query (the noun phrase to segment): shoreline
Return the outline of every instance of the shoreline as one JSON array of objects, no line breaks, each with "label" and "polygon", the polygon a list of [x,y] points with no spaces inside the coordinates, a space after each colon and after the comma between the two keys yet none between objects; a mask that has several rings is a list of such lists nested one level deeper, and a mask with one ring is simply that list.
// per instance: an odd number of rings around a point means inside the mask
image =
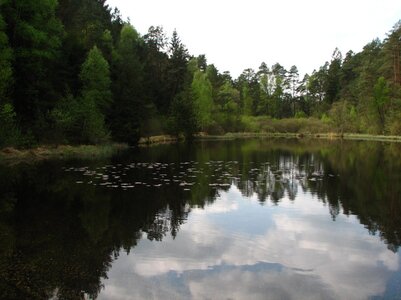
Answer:
[{"label": "shoreline", "polygon": [[[129,145],[113,143],[104,145],[44,145],[28,149],[18,149],[11,147],[0,149],[0,164],[6,162],[6,163],[33,162],[54,159],[69,159],[73,158],[90,159],[95,159],[105,157],[109,157],[120,151],[129,149]],[[388,142],[401,142],[401,136],[370,135],[368,134],[354,134],[348,133],[343,135],[335,133],[311,134],[289,133],[257,133],[244,132],[240,133],[227,133],[224,135],[210,135],[200,134],[194,137],[194,141],[218,141],[253,138],[280,138],[297,139],[348,140]],[[160,136],[142,137],[138,143],[138,147],[144,148],[153,146],[176,143],[184,139],[166,135],[158,135]]]},{"label": "shoreline", "polygon": [[346,133],[342,134],[334,133],[309,134],[299,133],[257,133],[243,132],[241,133],[227,133],[224,135],[207,135],[197,136],[195,140],[230,140],[246,138],[286,138],[309,139],[321,139],[338,140],[342,139],[347,140],[374,141],[393,142],[401,142],[401,136],[372,135],[368,134],[364,134]]},{"label": "shoreline", "polygon": [[158,136],[143,137],[142,136],[138,142],[138,146],[141,147],[145,147],[153,145],[168,144],[175,143],[180,141],[184,139],[180,137],[179,138],[174,136],[168,135],[156,135]]},{"label": "shoreline", "polygon": [[28,149],[18,149],[11,147],[0,149],[0,163],[12,163],[29,162],[27,163],[54,159],[70,159],[74,158],[89,159],[94,159],[111,156],[120,151],[128,149],[128,145],[122,144],[106,144],[104,145],[79,145],[75,146],[69,145],[44,145]]}]

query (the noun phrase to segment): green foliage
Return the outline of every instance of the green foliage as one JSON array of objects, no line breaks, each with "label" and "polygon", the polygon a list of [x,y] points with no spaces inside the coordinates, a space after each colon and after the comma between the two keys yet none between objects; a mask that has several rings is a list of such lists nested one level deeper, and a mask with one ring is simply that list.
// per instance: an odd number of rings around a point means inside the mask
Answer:
[{"label": "green foliage", "polygon": [[332,107],[329,113],[331,121],[335,128],[342,134],[346,132],[356,132],[355,120],[356,112],[354,107],[350,105],[347,101],[338,101],[332,105]]},{"label": "green foliage", "polygon": [[105,126],[104,113],[108,108],[111,102],[110,79],[110,75],[108,63],[103,57],[101,53],[96,46],[89,52],[86,60],[83,65],[80,75],[83,85],[82,94],[82,98],[78,105],[79,105],[79,119],[81,123],[81,138],[83,142],[90,143],[100,143],[106,141],[108,137],[108,134]]},{"label": "green foliage", "polygon": [[107,61],[110,64],[112,60],[113,50],[114,52],[113,38],[111,33],[110,30],[106,29],[103,33],[103,34],[98,44],[98,45],[102,52],[104,57]]},{"label": "green foliage", "polygon": [[396,135],[400,136],[401,134],[401,112],[396,112],[389,118],[387,126],[387,132],[391,135]]},{"label": "green foliage", "polygon": [[6,97],[7,97],[12,80],[12,68],[11,64],[12,56],[12,49],[9,47],[8,38],[5,31],[6,27],[1,13],[0,14],[0,105],[5,102]]},{"label": "green foliage", "polygon": [[332,121],[331,120],[327,114],[325,113],[323,113],[321,117],[321,121],[326,124],[328,124]]},{"label": "green foliage", "polygon": [[83,85],[82,90],[82,95],[84,99],[90,98],[96,106],[98,110],[100,110],[104,115],[110,107],[112,100],[111,89],[111,81],[110,76],[109,65],[98,48],[94,46],[88,55],[86,60],[83,65],[81,70],[80,77]]},{"label": "green foliage", "polygon": [[0,107],[0,147],[11,146],[18,146],[21,141],[21,135],[16,123],[16,114],[12,105],[10,104],[5,104]]},{"label": "green foliage", "polygon": [[118,43],[113,63],[113,75],[114,79],[113,84],[114,103],[111,115],[111,125],[113,138],[117,141],[127,143],[134,146],[138,141],[140,137],[140,128],[141,120],[145,118],[146,108],[146,103],[143,97],[143,78],[142,73],[143,69],[143,65],[140,59],[139,52],[142,41],[141,40],[138,33],[132,25],[126,24],[122,29],[119,43]]},{"label": "green foliage", "polygon": [[194,104],[197,115],[198,122],[201,128],[201,130],[205,130],[212,122],[213,99],[212,96],[212,86],[210,82],[207,77],[207,74],[200,70],[195,71],[191,87],[194,97]]},{"label": "green foliage", "polygon": [[374,87],[373,102],[374,108],[377,112],[379,118],[381,130],[383,131],[384,130],[385,120],[390,100],[389,93],[390,95],[390,89],[388,84],[385,78],[383,77],[379,77]]},{"label": "green foliage", "polygon": [[297,113],[296,111],[295,118],[299,119],[301,118],[305,118],[308,116],[304,113],[306,112],[300,111],[298,111]]},{"label": "green foliage", "polygon": [[[57,0],[28,0],[26,1],[7,1],[1,5],[1,9],[4,19],[7,24],[7,35],[14,54],[13,68],[15,88],[11,97],[18,117],[21,121],[25,132],[30,128],[35,128],[34,124],[41,116],[45,116],[54,103],[55,87],[55,79],[56,62],[59,57],[63,28],[61,22],[55,15],[57,4]],[[36,132],[36,136],[43,133]]]},{"label": "green foliage", "polygon": [[193,136],[199,129],[199,125],[195,106],[193,93],[191,89],[187,89],[176,96],[172,104],[169,122],[169,130],[171,134],[177,135],[184,134],[185,138],[190,140]]},{"label": "green foliage", "polygon": [[80,117],[82,131],[81,134],[81,143],[97,144],[106,142],[109,138],[108,132],[105,127],[105,122],[103,114],[99,110],[96,103],[92,100],[94,99],[89,97],[84,97],[80,105]]},{"label": "green foliage", "polygon": [[54,110],[51,113],[51,117],[53,121],[53,139],[59,143],[80,144],[97,144],[106,142],[108,139],[108,133],[105,128],[104,117],[99,110],[91,98],[82,98],[74,99],[72,95],[69,95],[61,100]]},{"label": "green foliage", "polygon": [[314,118],[307,118],[309,119],[302,118],[298,119],[288,118],[287,119],[275,120],[271,125],[276,132],[301,133],[312,133],[310,134],[319,133],[326,133],[331,131],[330,126],[326,125],[321,121]]},{"label": "green foliage", "polygon": [[322,102],[324,98],[325,88],[326,84],[327,76],[328,63],[327,63],[320,67],[318,71],[314,71],[310,77],[308,79],[306,84],[306,88],[309,95],[313,98],[315,102]]},{"label": "green foliage", "polygon": [[[57,63],[57,69],[53,74],[56,78],[56,84],[59,94],[56,98],[59,99],[63,97],[67,91],[71,92],[74,96],[80,95],[81,85],[79,73],[89,51],[96,45],[99,47],[107,61],[111,64],[112,46],[114,46],[121,29],[120,26],[122,21],[118,14],[114,15],[110,13],[110,9],[105,1],[83,0],[58,0],[57,16],[62,22],[64,29],[64,33],[62,39],[62,49],[59,60]],[[110,41],[109,33],[111,33],[112,41]]]},{"label": "green foliage", "polygon": [[248,116],[252,115],[253,104],[253,100],[250,94],[249,93],[249,88],[245,85],[242,92],[243,94],[243,110],[244,114]]},{"label": "green foliage", "polygon": [[242,130],[246,132],[261,133],[281,133],[304,134],[327,133],[332,130],[329,124],[326,124],[320,120],[313,118],[299,118],[273,119],[268,117],[262,116],[254,117],[246,116],[241,117],[242,125]]},{"label": "green foliage", "polygon": [[79,141],[78,137],[82,136],[81,135],[81,129],[79,125],[80,114],[81,115],[78,102],[74,98],[70,93],[68,96],[62,99],[52,111],[50,114],[50,117],[53,122],[53,134],[54,140],[60,143],[78,143]]},{"label": "green foliage", "polygon": [[330,104],[338,100],[339,95],[341,87],[340,84],[340,79],[342,59],[342,56],[339,50],[336,48],[333,54],[331,62],[328,69],[327,74],[325,85],[325,101]]},{"label": "green foliage", "polygon": [[[262,128],[260,122],[257,122],[261,119],[255,119],[255,117],[245,115],[241,117],[241,124],[243,131],[248,132],[260,132]],[[263,129],[265,129],[264,127]]]},{"label": "green foliage", "polygon": [[163,114],[167,114],[171,100],[169,93],[169,84],[168,77],[169,57],[165,51],[167,46],[167,38],[162,27],[155,27],[151,26],[148,31],[148,32],[144,37],[145,46],[146,52],[145,50],[144,79],[144,84],[146,85],[147,95],[152,101],[158,111]]},{"label": "green foliage", "polygon": [[218,124],[219,124],[225,132],[234,132],[240,129],[241,122],[240,109],[240,94],[238,90],[234,88],[230,81],[227,80],[220,88],[217,95],[217,111],[215,114],[214,118]]},{"label": "green foliage", "polygon": [[188,51],[180,39],[177,32],[174,30],[170,43],[169,51],[170,57],[169,63],[167,71],[168,89],[170,100],[174,99],[177,94],[184,90],[187,82],[189,73],[187,64],[189,57]]}]

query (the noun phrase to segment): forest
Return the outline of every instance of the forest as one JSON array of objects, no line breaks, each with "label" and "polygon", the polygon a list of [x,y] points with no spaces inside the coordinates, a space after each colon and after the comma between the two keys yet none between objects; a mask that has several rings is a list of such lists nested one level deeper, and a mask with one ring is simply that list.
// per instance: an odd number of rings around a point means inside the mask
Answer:
[{"label": "forest", "polygon": [[40,144],[98,144],[112,141],[136,145],[140,137],[166,134],[190,138],[199,133],[221,135],[230,132],[263,132],[320,133],[327,132],[348,133],[363,133],[377,135],[401,135],[401,21],[397,22],[383,40],[375,39],[365,45],[360,53],[349,51],[344,55],[336,48],[330,59],[311,73],[301,77],[296,66],[287,69],[278,63],[272,65],[262,62],[257,70],[246,68],[238,78],[233,78],[228,71],[221,72],[213,64],[209,64],[205,55],[192,56],[175,30],[170,37],[161,26],[153,26],[142,36],[130,22],[123,20],[119,10],[108,6],[105,0],[1,0],[0,5],[0,147],[29,147]]}]

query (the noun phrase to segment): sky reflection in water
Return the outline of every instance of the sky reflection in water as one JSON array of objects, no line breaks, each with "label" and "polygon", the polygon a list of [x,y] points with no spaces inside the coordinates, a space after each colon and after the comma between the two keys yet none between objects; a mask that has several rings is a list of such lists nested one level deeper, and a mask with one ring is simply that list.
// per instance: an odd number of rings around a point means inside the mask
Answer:
[{"label": "sky reflection in water", "polygon": [[104,281],[105,289],[100,295],[100,299],[160,298],[175,299],[185,298],[208,299],[364,299],[377,295],[384,295],[388,281],[400,268],[399,255],[389,250],[378,236],[369,235],[368,231],[361,225],[355,216],[338,215],[334,222],[329,216],[327,207],[308,192],[303,192],[299,186],[296,199],[292,202],[287,196],[277,205],[269,201],[261,206],[256,196],[246,197],[233,184],[228,192],[222,191],[216,201],[202,209],[196,208],[191,210],[188,220],[181,228],[176,238],[168,236],[161,242],[153,242],[148,240],[145,235],[136,248],[128,255],[123,254],[114,262],[109,274],[109,279]]}]

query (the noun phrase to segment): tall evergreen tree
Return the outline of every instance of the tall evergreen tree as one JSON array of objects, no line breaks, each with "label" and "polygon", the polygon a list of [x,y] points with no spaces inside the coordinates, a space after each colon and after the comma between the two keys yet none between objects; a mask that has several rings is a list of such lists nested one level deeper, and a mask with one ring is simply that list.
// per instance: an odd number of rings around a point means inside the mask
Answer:
[{"label": "tall evergreen tree", "polygon": [[171,105],[171,110],[170,114],[169,123],[171,133],[176,135],[183,134],[187,140],[191,140],[196,132],[198,132],[199,128],[199,121],[194,100],[195,97],[191,88],[186,88],[175,96]]},{"label": "tall evergreen tree", "polygon": [[269,68],[265,62],[262,62],[259,68],[258,74],[258,80],[260,87],[260,99],[259,104],[257,110],[259,115],[269,115],[270,111],[271,98],[273,94],[274,88],[274,76]]},{"label": "tall evergreen tree", "polygon": [[294,117],[296,114],[296,108],[298,95],[297,94],[298,87],[299,81],[299,75],[298,68],[294,65],[293,65],[288,73],[288,77],[290,88],[291,97],[292,107],[292,115],[290,116]]},{"label": "tall evergreen tree", "polygon": [[169,51],[170,57],[168,71],[168,77],[169,93],[170,99],[173,99],[177,93],[184,90],[186,84],[188,84],[188,79],[189,75],[188,70],[188,62],[189,56],[188,51],[181,41],[176,30],[174,30],[170,43]]},{"label": "tall evergreen tree", "polygon": [[9,38],[9,42],[14,51],[14,61],[13,63],[14,75],[15,88],[12,97],[17,114],[21,121],[25,130],[37,124],[37,121],[45,116],[54,105],[57,98],[54,79],[55,63],[58,59],[61,42],[62,30],[62,25],[55,15],[57,4],[57,0],[37,0],[15,1],[6,0],[0,7],[7,25],[7,33]]},{"label": "tall evergreen tree", "polygon": [[112,132],[114,139],[121,142],[125,142],[131,145],[135,145],[140,137],[140,125],[145,113],[145,106],[142,87],[143,87],[143,65],[140,59],[139,52],[141,41],[138,33],[132,25],[126,24],[122,29],[120,39],[116,49],[116,53],[113,65],[113,86],[114,102],[111,120]]},{"label": "tall evergreen tree", "polygon": [[107,137],[107,132],[104,119],[104,114],[110,106],[111,98],[110,83],[111,85],[109,66],[99,49],[95,46],[89,53],[82,67],[80,78],[83,84],[81,109],[82,113],[82,139],[84,142],[97,143],[104,141]]},{"label": "tall evergreen tree", "polygon": [[89,53],[85,62],[84,62],[80,76],[83,86],[82,90],[82,94],[84,98],[91,98],[94,102],[99,110],[105,115],[110,107],[112,101],[110,72],[109,65],[99,49],[95,45]]},{"label": "tall evergreen tree", "polygon": [[401,20],[397,22],[389,33],[385,41],[383,46],[384,56],[383,66],[384,70],[382,70],[385,76],[395,85],[399,87],[401,86]]},{"label": "tall evergreen tree", "polygon": [[355,88],[356,84],[355,84],[357,79],[359,75],[358,68],[360,68],[360,55],[356,54],[352,51],[348,51],[343,61],[340,77],[340,84],[341,88],[340,93],[340,98],[345,99],[351,103],[351,104],[356,105],[358,100]]},{"label": "tall evergreen tree", "polygon": [[212,64],[211,64],[207,66],[206,71],[207,77],[210,82],[212,86],[212,97],[214,102],[216,102],[218,97],[218,93],[220,88],[224,83],[224,80],[216,67]]},{"label": "tall evergreen tree", "polygon": [[145,76],[144,81],[149,95],[159,112],[165,114],[168,112],[170,100],[171,100],[168,91],[168,82],[167,73],[169,62],[167,53],[166,53],[168,41],[162,27],[155,27],[151,26],[148,31],[148,32],[144,37],[145,45],[146,49],[144,74]]},{"label": "tall evergreen tree", "polygon": [[336,48],[332,56],[332,59],[328,69],[327,76],[325,97],[325,101],[330,105],[335,101],[339,100],[340,84],[340,80],[342,60],[342,56],[340,51]]},{"label": "tall evergreen tree", "polygon": [[81,88],[81,82],[78,75],[88,52],[96,45],[103,51],[105,56],[110,64],[111,55],[105,51],[108,46],[109,41],[105,41],[110,38],[105,36],[105,32],[114,30],[112,23],[110,8],[106,5],[105,0],[58,0],[57,16],[62,22],[65,32],[62,41],[62,56],[59,61],[57,66],[58,68],[57,73],[59,84],[58,88],[64,92],[67,91],[77,96]]}]

